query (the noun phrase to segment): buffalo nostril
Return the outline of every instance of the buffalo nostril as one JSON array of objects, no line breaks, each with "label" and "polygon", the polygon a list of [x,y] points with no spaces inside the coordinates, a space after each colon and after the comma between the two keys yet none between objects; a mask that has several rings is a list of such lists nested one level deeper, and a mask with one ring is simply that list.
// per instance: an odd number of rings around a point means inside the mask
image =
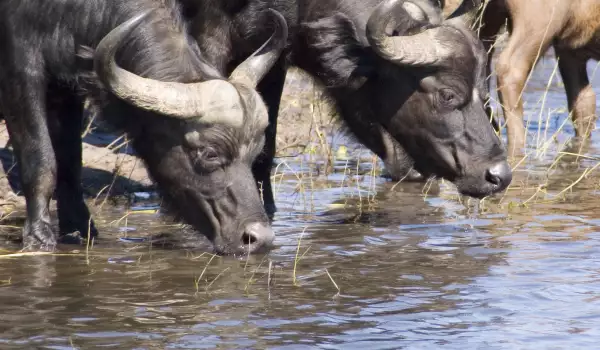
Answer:
[{"label": "buffalo nostril", "polygon": [[491,183],[495,185],[499,185],[501,184],[501,180],[500,177],[493,172],[489,170],[488,170],[486,174],[486,180]]},{"label": "buffalo nostril", "polygon": [[250,233],[244,232],[242,237],[242,241],[244,245],[250,245],[256,243],[258,239],[257,240],[256,236]]},{"label": "buffalo nostril", "polygon": [[502,190],[508,186],[512,180],[512,170],[507,162],[500,162],[487,169],[486,174],[486,181],[496,186],[498,191]]},{"label": "buffalo nostril", "polygon": [[247,247],[249,252],[254,252],[261,249],[265,248],[271,245],[274,239],[274,234],[271,228],[267,225],[260,223],[252,223],[248,225],[247,224],[241,238],[242,244]]}]

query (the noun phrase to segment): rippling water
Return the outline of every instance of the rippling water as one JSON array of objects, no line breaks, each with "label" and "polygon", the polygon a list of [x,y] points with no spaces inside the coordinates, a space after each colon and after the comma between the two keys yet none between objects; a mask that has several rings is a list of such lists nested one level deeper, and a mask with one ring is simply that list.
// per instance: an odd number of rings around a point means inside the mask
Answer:
[{"label": "rippling water", "polygon": [[[279,209],[274,222],[277,248],[268,255],[245,258],[212,257],[209,244],[153,213],[138,213],[120,221],[126,206],[106,207],[98,216],[102,235],[92,248],[76,251],[64,246],[63,255],[0,257],[0,349],[51,349],[90,348],[149,349],[200,348],[347,349],[352,348],[379,349],[595,349],[600,338],[600,178],[595,173],[583,174],[598,163],[597,135],[585,158],[565,156],[548,172],[562,144],[573,131],[569,122],[545,154],[540,153],[517,167],[513,184],[506,194],[478,203],[458,198],[454,187],[445,183],[396,185],[372,174],[370,155],[363,151],[364,162],[356,163],[337,160],[335,173],[327,177],[315,175],[320,165],[293,160],[276,182]],[[555,81],[543,105],[537,103],[555,64],[550,58],[540,66],[526,96],[531,133],[547,129],[547,139],[530,139],[531,149],[536,150],[563,124],[566,103],[562,89]],[[19,233],[6,227],[5,237]],[[542,122],[536,121],[542,107]],[[7,242],[3,249],[16,248]]]}]

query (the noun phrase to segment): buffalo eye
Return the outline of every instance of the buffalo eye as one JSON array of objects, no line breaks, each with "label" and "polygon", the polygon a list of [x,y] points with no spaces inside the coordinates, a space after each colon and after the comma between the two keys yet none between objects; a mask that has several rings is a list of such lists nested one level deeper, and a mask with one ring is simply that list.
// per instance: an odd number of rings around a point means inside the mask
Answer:
[{"label": "buffalo eye", "polygon": [[219,168],[222,164],[219,154],[216,149],[210,146],[200,146],[193,150],[191,157],[193,164],[195,167],[204,172],[211,172]]},{"label": "buffalo eye", "polygon": [[457,107],[460,103],[460,98],[456,92],[451,89],[441,89],[438,93],[438,100],[442,108],[453,108]]},{"label": "buffalo eye", "polygon": [[215,149],[209,146],[205,146],[207,147],[201,147],[197,150],[197,154],[200,160],[204,161],[205,162],[213,162],[218,161],[219,157],[218,154]]}]

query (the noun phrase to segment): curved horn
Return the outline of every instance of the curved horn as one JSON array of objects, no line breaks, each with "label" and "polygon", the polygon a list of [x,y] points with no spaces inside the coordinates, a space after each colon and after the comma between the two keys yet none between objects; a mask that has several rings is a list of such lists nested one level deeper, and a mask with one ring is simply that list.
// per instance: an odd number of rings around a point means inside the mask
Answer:
[{"label": "curved horn", "polygon": [[243,112],[240,97],[234,86],[223,80],[212,80],[204,82],[186,84],[175,82],[164,82],[142,77],[121,68],[116,64],[115,54],[127,36],[153,11],[149,10],[121,24],[104,37],[97,47],[94,59],[94,68],[100,80],[111,92],[122,100],[147,111],[182,119],[197,118],[205,122],[223,123],[238,127],[243,123]]},{"label": "curved horn", "polygon": [[448,16],[447,21],[452,22],[458,22],[463,24],[469,28],[473,26],[476,20],[479,10],[482,6],[483,0],[462,0],[458,7],[454,11],[453,13]]},{"label": "curved horn", "polygon": [[385,32],[386,28],[391,21],[395,21],[395,16],[402,15],[408,15],[406,11],[402,9],[403,5],[407,0],[386,0],[379,4],[375,9],[367,21],[366,35],[369,43],[376,53],[386,59],[400,65],[417,66],[434,66],[443,60],[451,56],[451,48],[440,43],[436,38],[437,33],[442,29],[438,27],[431,28],[414,35],[406,36],[389,37]]},{"label": "curved horn", "polygon": [[230,81],[234,82],[238,82],[250,87],[255,87],[273,66],[280,57],[283,50],[287,44],[288,29],[286,20],[280,13],[272,9],[268,9],[267,14],[270,18],[271,22],[275,25],[274,33],[270,37],[263,45],[233,71],[230,76]]}]

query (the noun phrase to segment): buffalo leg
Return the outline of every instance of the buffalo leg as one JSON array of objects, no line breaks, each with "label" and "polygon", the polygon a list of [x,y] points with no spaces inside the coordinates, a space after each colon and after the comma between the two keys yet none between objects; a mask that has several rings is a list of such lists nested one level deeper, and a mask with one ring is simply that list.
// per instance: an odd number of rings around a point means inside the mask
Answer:
[{"label": "buffalo leg", "polygon": [[586,67],[587,59],[575,56],[572,51],[565,51],[556,49],[556,55],[557,55],[560,73],[564,83],[568,101],[568,106],[574,123],[576,136],[583,138],[587,138],[595,127],[596,117],[596,98],[588,77]]},{"label": "buffalo leg", "polygon": [[83,103],[70,90],[57,87],[52,87],[52,95],[48,96],[49,113],[48,121],[53,147],[56,153],[57,167],[57,184],[56,192],[59,223],[59,232],[62,237],[61,242],[74,243],[79,241],[77,236],[67,235],[78,231],[82,237],[87,237],[89,232],[92,237],[98,235],[83,197],[83,191],[81,183],[82,159],[82,145],[81,134],[83,126]]},{"label": "buffalo leg", "polygon": [[46,88],[42,73],[34,66],[29,69],[21,71],[12,71],[10,76],[3,78],[3,87],[11,87],[0,91],[10,138],[18,160],[21,184],[26,201],[27,216],[23,231],[23,244],[26,249],[38,248],[52,250],[56,244],[56,238],[52,231],[49,212],[49,202],[55,187],[56,175],[56,161],[46,122],[45,92]]},{"label": "buffalo leg", "polygon": [[285,55],[282,55],[278,61],[258,85],[258,90],[261,94],[268,108],[269,124],[265,131],[265,143],[263,151],[255,161],[253,165],[253,174],[262,192],[264,207],[271,220],[276,210],[275,201],[271,183],[271,172],[276,150],[276,141],[277,123],[279,108],[286,76],[287,68]]},{"label": "buffalo leg", "polygon": [[383,152],[378,152],[379,157],[384,163],[387,174],[386,174],[392,181],[404,181],[417,182],[427,180],[420,173],[413,168],[414,164],[413,159],[409,156],[401,145],[386,131],[382,127],[378,127],[378,132],[384,145]]},{"label": "buffalo leg", "polygon": [[513,30],[506,46],[500,55],[496,67],[498,78],[499,97],[503,108],[507,130],[509,155],[515,155],[521,153],[525,143],[526,130],[523,124],[523,112],[522,93],[528,76],[539,56],[543,54],[548,47],[552,35],[532,35],[528,28],[526,23],[521,23],[513,22]]}]

